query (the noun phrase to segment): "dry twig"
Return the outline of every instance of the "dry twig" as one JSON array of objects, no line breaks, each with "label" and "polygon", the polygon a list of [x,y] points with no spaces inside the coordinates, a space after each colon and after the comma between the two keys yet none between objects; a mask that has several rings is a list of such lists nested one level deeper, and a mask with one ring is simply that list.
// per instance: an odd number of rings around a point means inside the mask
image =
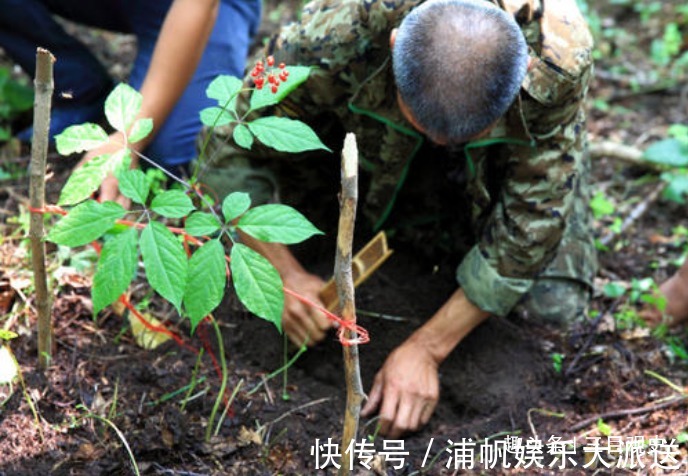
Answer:
[{"label": "dry twig", "polygon": [[[342,155],[342,189],[340,199],[340,214],[334,275],[341,308],[341,315],[344,320],[355,322],[356,318],[355,313],[354,288],[352,265],[354,227],[358,193],[358,154],[355,135],[350,133],[346,135]],[[360,416],[360,408],[364,395],[361,381],[358,350],[357,344],[343,346],[347,398],[342,441],[343,447],[356,438]],[[338,474],[347,476],[350,472],[352,452],[342,452],[342,462]],[[352,339],[356,337],[351,330],[345,330],[345,338]]]}]

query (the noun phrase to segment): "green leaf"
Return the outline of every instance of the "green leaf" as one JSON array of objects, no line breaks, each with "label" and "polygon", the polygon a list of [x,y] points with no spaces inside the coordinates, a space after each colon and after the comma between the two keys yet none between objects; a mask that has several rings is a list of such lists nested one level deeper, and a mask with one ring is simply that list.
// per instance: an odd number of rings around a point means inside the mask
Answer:
[{"label": "green leaf", "polygon": [[612,427],[603,421],[600,417],[597,421],[597,428],[600,433],[605,436],[607,436],[611,435],[612,431]]},{"label": "green leaf", "polygon": [[655,163],[675,167],[683,167],[688,166],[688,146],[686,146],[678,139],[673,138],[659,141],[653,144],[644,151],[643,158],[646,160]]},{"label": "green leaf", "polygon": [[183,299],[185,308],[191,322],[192,333],[199,322],[219,305],[223,297],[226,284],[226,264],[223,246],[218,240],[211,240],[196,250],[189,260],[189,270],[185,294]]},{"label": "green leaf", "polygon": [[320,149],[331,151],[320,140],[314,131],[306,124],[300,121],[282,117],[271,116],[257,119],[247,124],[250,130],[262,143],[279,151],[294,153],[311,150]]},{"label": "green leaf", "polygon": [[103,309],[117,300],[128,288],[136,273],[137,261],[137,251],[138,231],[133,227],[119,234],[104,244],[93,281],[92,293],[93,307],[93,315],[96,316]]},{"label": "green leaf", "polygon": [[70,205],[78,203],[90,197],[98,188],[107,175],[108,171],[108,162],[110,158],[110,154],[105,154],[94,158],[83,165],[73,170],[60,194],[58,205]]},{"label": "green leaf", "polygon": [[615,209],[614,203],[607,199],[602,191],[598,191],[595,195],[590,202],[590,207],[592,211],[595,218],[598,219],[613,213]]},{"label": "green leaf", "polygon": [[4,329],[0,329],[0,340],[8,341],[18,337],[18,336],[19,335],[14,332]]},{"label": "green leaf", "polygon": [[240,219],[237,225],[242,231],[255,238],[263,241],[290,244],[298,243],[316,234],[323,234],[314,225],[299,212],[289,206],[278,204],[270,204],[253,208],[244,214]]},{"label": "green leaf", "polygon": [[135,121],[129,133],[128,138],[128,143],[135,143],[143,139],[149,135],[153,129],[153,120],[150,118],[140,118]]},{"label": "green leaf", "polygon": [[218,101],[219,106],[230,111],[236,111],[236,99],[243,86],[242,80],[233,76],[227,75],[219,75],[209,85],[206,91],[206,95],[210,98]]},{"label": "green leaf", "polygon": [[222,209],[226,224],[227,223],[239,216],[248,210],[251,204],[251,200],[249,194],[244,192],[232,192],[223,200]]},{"label": "green leaf", "polygon": [[688,195],[688,176],[681,174],[665,173],[660,177],[664,180],[668,182],[667,186],[664,190],[662,196],[666,199],[681,204],[686,203],[686,195]]},{"label": "green leaf", "polygon": [[34,95],[33,88],[20,83],[11,79],[4,84],[4,98],[13,111],[19,112],[29,110],[33,107],[34,99]]},{"label": "green leaf", "polygon": [[140,245],[147,278],[153,289],[170,302],[179,310],[183,298],[187,280],[188,266],[188,261],[181,242],[165,226],[157,222],[151,222],[143,231],[141,236]]},{"label": "green leaf", "polygon": [[115,202],[108,201],[101,204],[93,200],[89,200],[76,206],[64,217],[60,220],[50,232],[46,239],[55,243],[71,247],[75,247],[87,244],[97,239],[115,225],[115,221],[124,217],[126,210]]},{"label": "green leaf", "polygon": [[106,99],[105,104],[105,114],[111,126],[120,132],[127,133],[139,112],[142,104],[142,95],[132,87],[124,83],[119,83],[113,90]]},{"label": "green leaf", "polygon": [[287,96],[301,84],[308,79],[311,69],[310,67],[300,66],[287,66],[286,68],[289,72],[288,80],[280,84],[277,93],[273,93],[268,85],[260,90],[254,89],[250,99],[250,107],[249,112],[265,107],[273,105],[278,103]]},{"label": "green leaf", "polygon": [[281,332],[281,319],[284,303],[283,284],[278,272],[266,258],[245,245],[238,243],[232,247],[230,265],[235,289],[238,297],[248,310],[259,317],[274,323]]},{"label": "green leaf", "polygon": [[620,283],[610,282],[605,285],[603,289],[604,295],[609,298],[616,298],[620,297],[624,295],[626,291],[626,287]]},{"label": "green leaf", "polygon": [[55,143],[58,153],[65,156],[90,150],[105,144],[108,142],[108,136],[104,129],[96,124],[88,123],[78,125],[74,125],[67,128],[55,137]]},{"label": "green leaf", "polygon": [[236,118],[227,111],[217,106],[213,106],[203,109],[200,113],[201,122],[205,125],[209,127],[217,127],[225,125],[237,120]]},{"label": "green leaf", "polygon": [[187,215],[195,209],[190,198],[181,190],[168,190],[157,195],[152,202],[150,208],[157,213],[168,218],[181,218]]},{"label": "green leaf", "polygon": [[250,149],[253,143],[253,135],[247,126],[243,124],[237,124],[233,131],[233,138],[236,144],[241,147],[246,149]]},{"label": "green leaf", "polygon": [[121,172],[117,177],[120,192],[128,198],[139,204],[145,204],[149,193],[149,184],[145,174],[141,171],[137,169],[129,169]]},{"label": "green leaf", "polygon": [[194,212],[186,219],[185,226],[185,231],[192,236],[200,236],[211,235],[218,231],[221,228],[221,224],[215,216],[209,213],[203,212]]}]

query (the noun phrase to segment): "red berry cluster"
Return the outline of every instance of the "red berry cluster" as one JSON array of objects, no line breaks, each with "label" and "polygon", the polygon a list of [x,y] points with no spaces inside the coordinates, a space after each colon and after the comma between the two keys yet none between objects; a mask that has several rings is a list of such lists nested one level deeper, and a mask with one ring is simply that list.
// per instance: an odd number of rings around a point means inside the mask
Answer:
[{"label": "red berry cluster", "polygon": [[255,65],[251,73],[256,89],[261,90],[265,85],[266,81],[270,86],[272,93],[276,93],[280,84],[287,81],[289,74],[285,64],[281,63],[276,67],[274,67],[275,61],[273,56],[268,56],[265,62],[269,68],[266,73],[264,62],[261,60],[256,61]]}]

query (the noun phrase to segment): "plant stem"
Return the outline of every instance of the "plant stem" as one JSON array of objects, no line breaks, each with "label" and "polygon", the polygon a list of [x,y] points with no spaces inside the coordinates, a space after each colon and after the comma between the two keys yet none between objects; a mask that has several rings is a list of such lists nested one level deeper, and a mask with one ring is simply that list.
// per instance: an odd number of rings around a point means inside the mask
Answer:
[{"label": "plant stem", "polygon": [[[35,88],[34,117],[31,159],[30,168],[30,204],[33,209],[43,209],[45,196],[45,175],[49,136],[51,100],[54,88],[53,77],[53,66],[54,58],[50,52],[42,48],[38,48],[36,55],[36,74],[34,82]],[[44,242],[43,215],[39,213],[32,213],[30,219],[30,228],[29,232],[32,251],[32,262],[36,295],[38,322],[38,367],[42,370],[47,369],[51,361],[52,349],[52,341],[51,306],[47,283]]]},{"label": "plant stem", "polygon": [[220,360],[222,372],[222,379],[220,389],[209,418],[205,435],[205,441],[209,443],[213,432],[213,425],[218,409],[224,398],[227,385],[228,373],[226,360],[221,330],[216,320],[211,316],[209,316],[217,337],[219,358]]},{"label": "plant stem", "polygon": [[[358,194],[358,155],[355,135],[351,133],[346,135],[342,152],[342,188],[340,202],[340,213],[334,275],[341,308],[341,316],[346,321],[356,322],[352,262],[352,252],[355,218]],[[362,388],[359,360],[358,345],[344,345],[343,352],[347,397],[341,448],[346,448],[357,436],[360,414],[360,409],[364,394]],[[342,463],[338,472],[339,476],[350,474],[353,456],[351,451],[347,452],[342,451]],[[356,337],[351,330],[344,330],[347,337],[352,339]]]}]

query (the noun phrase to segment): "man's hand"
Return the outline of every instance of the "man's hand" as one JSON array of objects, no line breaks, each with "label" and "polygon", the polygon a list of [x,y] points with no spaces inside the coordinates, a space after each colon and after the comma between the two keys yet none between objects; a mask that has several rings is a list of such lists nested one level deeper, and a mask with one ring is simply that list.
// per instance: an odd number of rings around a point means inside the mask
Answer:
[{"label": "man's hand", "polygon": [[[322,312],[290,295],[285,293],[285,300],[282,321],[283,328],[290,340],[297,346],[304,344],[311,346],[319,342],[324,338],[327,331],[333,324]],[[291,272],[284,276],[283,281],[286,288],[297,293],[323,308],[324,306],[319,297],[319,292],[325,284],[321,278],[309,273],[300,271]]]},{"label": "man's hand", "polygon": [[378,408],[381,420],[380,434],[396,438],[406,431],[415,431],[428,422],[438,402],[439,390],[438,367],[465,336],[486,319],[490,314],[481,310],[468,300],[461,289],[457,289],[452,295],[430,320],[413,333],[402,345],[392,352],[377,375],[362,414],[367,417]]},{"label": "man's hand", "polygon": [[417,430],[428,422],[437,404],[439,397],[438,363],[425,346],[414,339],[409,339],[389,355],[383,366],[376,376],[366,404],[362,411],[363,416],[369,416],[380,406],[380,433],[391,438],[397,438],[404,433]]}]

